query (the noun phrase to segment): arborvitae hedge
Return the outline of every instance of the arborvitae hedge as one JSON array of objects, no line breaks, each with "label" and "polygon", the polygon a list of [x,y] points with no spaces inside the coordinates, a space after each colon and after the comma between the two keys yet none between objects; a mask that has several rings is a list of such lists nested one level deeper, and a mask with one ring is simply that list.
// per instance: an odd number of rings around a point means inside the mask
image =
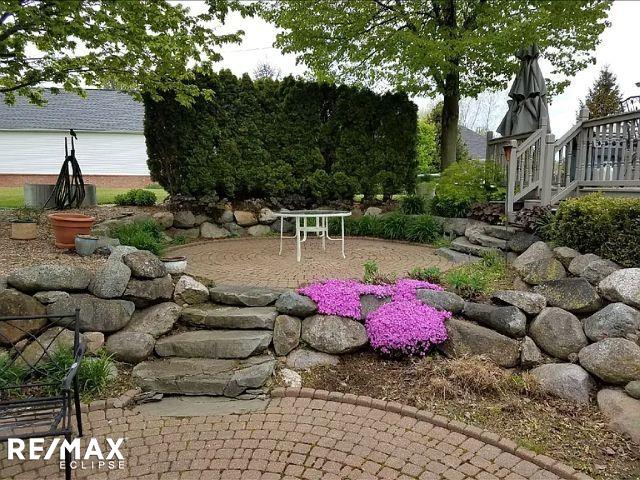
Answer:
[{"label": "arborvitae hedge", "polygon": [[192,107],[183,107],[168,93],[161,102],[145,98],[145,131],[151,176],[170,192],[199,196],[216,192],[219,196],[234,199],[304,197],[310,204],[351,198],[357,192],[369,197],[382,192],[386,196],[413,189],[417,166],[415,146],[416,142],[417,107],[401,93],[378,95],[366,89],[297,80],[290,77],[281,81],[263,80],[252,81],[247,75],[237,79],[229,70],[212,76],[195,80],[199,85],[215,92],[210,101],[200,97]]}]

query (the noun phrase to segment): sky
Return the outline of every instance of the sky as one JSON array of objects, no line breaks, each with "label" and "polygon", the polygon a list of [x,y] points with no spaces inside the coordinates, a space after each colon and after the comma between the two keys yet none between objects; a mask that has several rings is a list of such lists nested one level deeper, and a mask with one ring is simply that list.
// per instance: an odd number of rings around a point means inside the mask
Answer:
[{"label": "sky", "polygon": [[[611,8],[609,18],[611,25],[601,36],[601,42],[595,50],[596,64],[590,66],[576,75],[563,93],[552,99],[550,106],[550,119],[552,131],[558,136],[562,135],[574,124],[580,100],[586,96],[598,73],[603,66],[609,65],[611,71],[617,76],[623,97],[640,94],[640,87],[636,87],[635,83],[640,82],[640,63],[637,59],[638,18],[640,18],[640,0],[616,0]],[[238,14],[231,14],[224,25],[224,30],[234,31],[240,29],[245,31],[243,43],[223,46],[221,52],[223,58],[219,68],[228,68],[236,74],[251,73],[260,63],[265,62],[280,69],[283,75],[293,74],[298,75],[305,73],[305,67],[296,64],[295,55],[285,55],[273,46],[277,32],[275,27],[261,19],[253,18],[242,19]],[[506,110],[507,89],[492,95],[489,103],[484,97],[481,108],[490,108],[483,123],[487,123],[491,130],[495,130]],[[434,104],[434,99],[422,98],[413,98],[422,111],[428,109]],[[205,7],[200,2],[182,2],[196,12]],[[542,62],[543,75],[549,73],[549,67]],[[467,107],[473,109],[474,105],[472,101]]]}]

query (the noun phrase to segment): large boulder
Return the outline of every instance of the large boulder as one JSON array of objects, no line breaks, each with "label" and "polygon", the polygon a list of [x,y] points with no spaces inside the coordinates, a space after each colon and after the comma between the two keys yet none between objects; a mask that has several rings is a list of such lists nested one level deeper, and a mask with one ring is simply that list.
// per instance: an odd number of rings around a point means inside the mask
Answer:
[{"label": "large boulder", "polygon": [[285,315],[291,315],[303,318],[311,315],[317,311],[317,306],[315,302],[308,297],[300,294],[292,290],[288,290],[279,296],[275,303],[275,306],[278,312]]},{"label": "large boulder", "polygon": [[162,277],[168,274],[164,265],[157,256],[150,252],[145,250],[141,250],[135,252],[129,253],[123,256],[123,261],[131,270],[132,275],[136,278],[143,279],[153,279]]},{"label": "large boulder", "polygon": [[391,297],[389,296],[378,297],[378,296],[369,294],[365,294],[360,296],[360,305],[361,319],[365,320],[367,316],[371,313],[375,311],[382,305],[391,302]]},{"label": "large boulder", "polygon": [[126,245],[120,245],[110,249],[110,254],[108,258],[108,262],[122,262],[124,256],[128,254],[139,250],[135,247]]},{"label": "large boulder", "polygon": [[[55,326],[46,330],[38,336],[36,341],[29,343],[15,360],[15,365],[19,367],[40,365],[50,360],[58,349],[65,348],[72,350],[74,345],[74,331],[59,326]],[[80,341],[84,341],[81,335]]]},{"label": "large boulder", "polygon": [[587,370],[605,382],[613,384],[623,384],[635,380],[640,380],[640,346],[633,342],[622,338],[608,338],[584,347],[579,353],[579,360],[581,365]]},{"label": "large boulder", "polygon": [[518,365],[520,356],[519,345],[517,341],[487,328],[465,321],[452,318],[446,321],[449,339],[438,347],[449,357],[469,355],[484,355],[500,366],[510,368]]},{"label": "large boulder", "polygon": [[109,336],[106,342],[105,347],[108,353],[112,355],[116,360],[127,363],[136,364],[148,358],[153,351],[155,343],[154,337],[146,333],[131,331],[122,331]]},{"label": "large boulder", "polygon": [[282,290],[256,286],[234,285],[218,285],[209,289],[211,301],[219,303],[242,306],[265,306],[273,304],[283,292]]},{"label": "large boulder", "polygon": [[588,264],[580,276],[586,279],[592,284],[597,286],[601,280],[602,280],[615,271],[619,270],[621,267],[613,261],[606,259],[599,259]]},{"label": "large boulder", "polygon": [[239,226],[245,227],[249,227],[258,224],[258,220],[253,212],[247,211],[236,210],[234,213],[234,217],[236,222]]},{"label": "large boulder", "polygon": [[157,303],[171,300],[174,292],[174,285],[171,277],[168,273],[166,276],[149,280],[131,279],[128,284],[123,295],[124,298],[133,302],[137,308],[142,308]]},{"label": "large boulder", "polygon": [[189,306],[183,309],[181,318],[182,322],[200,327],[211,328],[252,329],[266,329],[270,330],[274,328],[274,323],[278,313],[274,307],[245,307],[223,306],[211,304],[200,304],[202,305]]},{"label": "large boulder", "polygon": [[163,229],[167,229],[173,226],[174,220],[174,213],[167,211],[161,211],[161,212],[154,213],[152,217]]},{"label": "large boulder", "polygon": [[56,290],[69,291],[81,291],[87,289],[91,280],[91,273],[87,270],[81,267],[62,265],[51,265],[45,264],[22,268],[13,272],[7,278],[8,285],[12,286],[21,291],[31,293],[42,291]]},{"label": "large boulder", "polygon": [[174,212],[173,227],[178,228],[193,228],[196,222],[195,216],[192,211],[186,210]]},{"label": "large boulder", "polygon": [[589,404],[591,394],[595,391],[596,386],[594,381],[589,374],[583,368],[578,365],[567,363],[558,363],[556,364],[546,364],[533,369],[530,373],[536,378],[540,386],[543,391],[567,400],[575,402],[579,404]]},{"label": "large boulder", "polygon": [[589,343],[583,331],[581,322],[576,316],[571,313],[556,307],[547,307],[538,314],[531,324],[529,330],[529,334],[539,347],[547,353],[555,357],[565,360],[569,359],[569,355],[576,354]]},{"label": "large boulder", "polygon": [[184,332],[161,338],[156,342],[155,350],[158,355],[163,357],[172,356],[191,358],[217,358],[221,359],[244,358],[261,353],[270,345],[272,338],[272,332],[263,330],[202,330]]},{"label": "large boulder", "polygon": [[640,444],[640,401],[631,397],[624,392],[619,390],[609,389],[603,389],[598,392],[597,399],[599,408],[608,420],[610,428],[629,437],[633,441],[637,444]]},{"label": "large boulder", "polygon": [[[113,299],[114,300],[101,299],[88,294],[73,294],[68,298],[64,298],[47,306],[47,314],[52,315],[65,315],[74,312],[76,308],[80,308],[79,317],[79,327],[81,331],[115,332],[125,327],[130,320],[135,308],[133,303],[125,300]],[[57,322],[63,325],[67,325],[73,321],[64,319]]]},{"label": "large boulder", "polygon": [[581,254],[576,250],[565,246],[561,246],[553,249],[554,256],[562,263],[565,268],[569,268],[569,266],[572,260]]},{"label": "large boulder", "polygon": [[599,284],[599,289],[603,296],[607,299],[614,302],[622,302],[633,307],[640,308],[640,268],[628,268],[615,271],[605,278]]},{"label": "large boulder", "polygon": [[367,208],[364,214],[366,216],[373,216],[375,217],[380,216],[383,212],[381,208],[372,206]]},{"label": "large boulder", "polygon": [[[44,315],[46,311],[45,307],[38,301],[30,296],[13,289],[0,290],[0,316],[31,316]],[[37,318],[29,320],[17,320],[5,322],[0,322],[0,345],[10,345],[14,344],[28,335],[38,331],[47,324],[47,320]]]},{"label": "large boulder", "polygon": [[268,208],[262,208],[259,213],[259,222],[265,224],[271,224],[276,221],[278,217],[277,218],[275,214],[272,210]]},{"label": "large boulder", "polygon": [[94,295],[98,297],[107,299],[120,297],[123,295],[131,276],[131,270],[128,266],[121,262],[108,262],[97,270],[89,286],[89,291]]},{"label": "large boulder", "polygon": [[200,227],[200,237],[207,239],[213,239],[226,238],[231,236],[231,234],[228,230],[217,225],[209,222],[203,222]]},{"label": "large boulder", "polygon": [[529,337],[525,337],[522,343],[521,349],[520,360],[522,369],[528,369],[533,368],[543,363],[544,359],[542,353],[538,347],[533,340]]},{"label": "large boulder", "polygon": [[157,338],[169,332],[180,317],[182,309],[180,306],[172,302],[165,302],[143,309],[135,311],[130,321],[123,331],[136,332],[148,334],[155,338]]},{"label": "large boulder", "polygon": [[418,289],[416,292],[416,298],[423,303],[439,310],[449,311],[454,314],[461,312],[464,306],[464,300],[458,295],[454,293],[445,291],[439,291],[428,289]]},{"label": "large boulder", "polygon": [[175,302],[181,305],[185,304],[190,305],[205,303],[209,300],[209,289],[204,285],[188,275],[182,275],[176,284],[174,291],[174,298]]},{"label": "large boulder", "polygon": [[466,301],[462,312],[465,317],[511,337],[523,337],[526,331],[527,317],[517,307],[511,306],[506,306],[502,307],[485,304],[480,304]]},{"label": "large boulder", "polygon": [[313,350],[301,348],[298,348],[288,355],[286,364],[290,368],[297,370],[307,370],[315,367],[324,366],[333,366],[338,365],[340,361],[338,356],[325,353]]},{"label": "large boulder", "polygon": [[548,281],[555,280],[566,277],[566,272],[562,264],[555,258],[550,248],[543,242],[540,241],[533,244],[523,253],[514,260],[513,266],[525,282],[535,285]]},{"label": "large boulder", "polygon": [[625,392],[630,396],[636,399],[640,399],[640,380],[636,380],[629,382],[625,387]]},{"label": "large boulder", "polygon": [[286,355],[299,345],[301,330],[301,320],[295,317],[287,315],[279,315],[275,321],[273,335],[273,343],[274,349],[277,355]]},{"label": "large boulder", "polygon": [[627,336],[638,336],[640,333],[640,312],[637,310],[623,303],[617,302],[608,305],[583,321],[585,333],[592,341],[598,341],[606,338],[617,337],[627,338]]},{"label": "large boulder", "polygon": [[534,287],[533,291],[545,297],[549,306],[561,308],[568,311],[576,313],[589,313],[594,312],[601,308],[602,304],[602,300],[593,286],[585,278],[567,278],[545,282]]},{"label": "large boulder", "polygon": [[535,235],[526,232],[520,231],[511,237],[507,242],[507,248],[511,251],[516,253],[520,253],[524,252],[532,245],[540,241],[540,238]]},{"label": "large boulder", "polygon": [[590,263],[602,259],[597,255],[593,254],[577,255],[570,263],[568,269],[570,273],[576,276],[581,276],[583,272],[587,267]]},{"label": "large boulder", "polygon": [[301,335],[303,340],[314,349],[327,353],[334,354],[340,354],[355,351],[366,345],[368,341],[368,337],[364,326],[360,323],[348,318],[331,315],[327,316],[323,315],[314,315],[303,320],[302,324]]},{"label": "large boulder", "polygon": [[271,230],[270,226],[266,225],[258,224],[260,225],[255,225],[248,228],[247,232],[250,236],[259,237],[265,236],[271,234],[272,230]]},{"label": "large boulder", "polygon": [[503,290],[494,292],[491,299],[498,303],[510,305],[514,306],[526,313],[532,315],[538,314],[546,306],[547,302],[545,297],[539,294],[530,292],[525,292],[517,290]]}]

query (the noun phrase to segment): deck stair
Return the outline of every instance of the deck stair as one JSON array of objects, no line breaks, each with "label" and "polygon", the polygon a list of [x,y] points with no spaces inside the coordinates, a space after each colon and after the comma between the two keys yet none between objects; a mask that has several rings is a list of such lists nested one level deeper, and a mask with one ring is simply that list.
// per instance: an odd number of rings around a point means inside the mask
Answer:
[{"label": "deck stair", "polygon": [[264,394],[263,386],[273,374],[276,361],[270,349],[272,341],[274,322],[277,315],[276,310],[272,305],[278,297],[280,291],[260,287],[216,286],[213,296],[217,302],[185,307],[179,321],[179,328],[156,342],[155,352],[158,357],[138,364],[133,371],[134,380],[145,390],[166,394],[201,395],[216,395],[241,398],[255,398]]}]

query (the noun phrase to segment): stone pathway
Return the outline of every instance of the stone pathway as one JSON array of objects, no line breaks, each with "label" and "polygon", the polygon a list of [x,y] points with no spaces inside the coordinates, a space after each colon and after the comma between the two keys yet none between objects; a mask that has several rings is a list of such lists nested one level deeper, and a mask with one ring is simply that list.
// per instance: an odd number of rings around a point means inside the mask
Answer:
[{"label": "stone pathway", "polygon": [[[162,480],[197,479],[382,479],[459,480],[586,479],[590,478],[548,457],[518,448],[514,443],[491,433],[402,405],[361,397],[304,389],[277,389],[264,410],[250,413],[184,417],[150,415],[154,408],[140,408],[147,413],[121,408],[92,409],[85,417],[89,436],[127,438],[123,452],[127,463],[123,470],[78,470],[75,477],[96,480],[125,479]],[[3,459],[0,463],[0,478],[19,480],[64,478],[55,461],[9,462]]]},{"label": "stone pathway", "polygon": [[363,271],[363,263],[368,260],[376,260],[382,273],[403,275],[415,267],[437,266],[443,271],[452,267],[453,263],[435,254],[435,248],[428,246],[359,238],[346,238],[346,259],[341,259],[339,242],[328,242],[326,253],[322,251],[320,241],[312,236],[303,246],[303,257],[300,263],[296,262],[294,240],[286,240],[282,255],[278,256],[279,246],[279,238],[249,238],[218,240],[187,245],[171,249],[171,256],[183,255],[188,258],[187,273],[212,280],[218,283],[225,283],[290,288],[294,288],[316,279],[333,278],[361,278]]}]

